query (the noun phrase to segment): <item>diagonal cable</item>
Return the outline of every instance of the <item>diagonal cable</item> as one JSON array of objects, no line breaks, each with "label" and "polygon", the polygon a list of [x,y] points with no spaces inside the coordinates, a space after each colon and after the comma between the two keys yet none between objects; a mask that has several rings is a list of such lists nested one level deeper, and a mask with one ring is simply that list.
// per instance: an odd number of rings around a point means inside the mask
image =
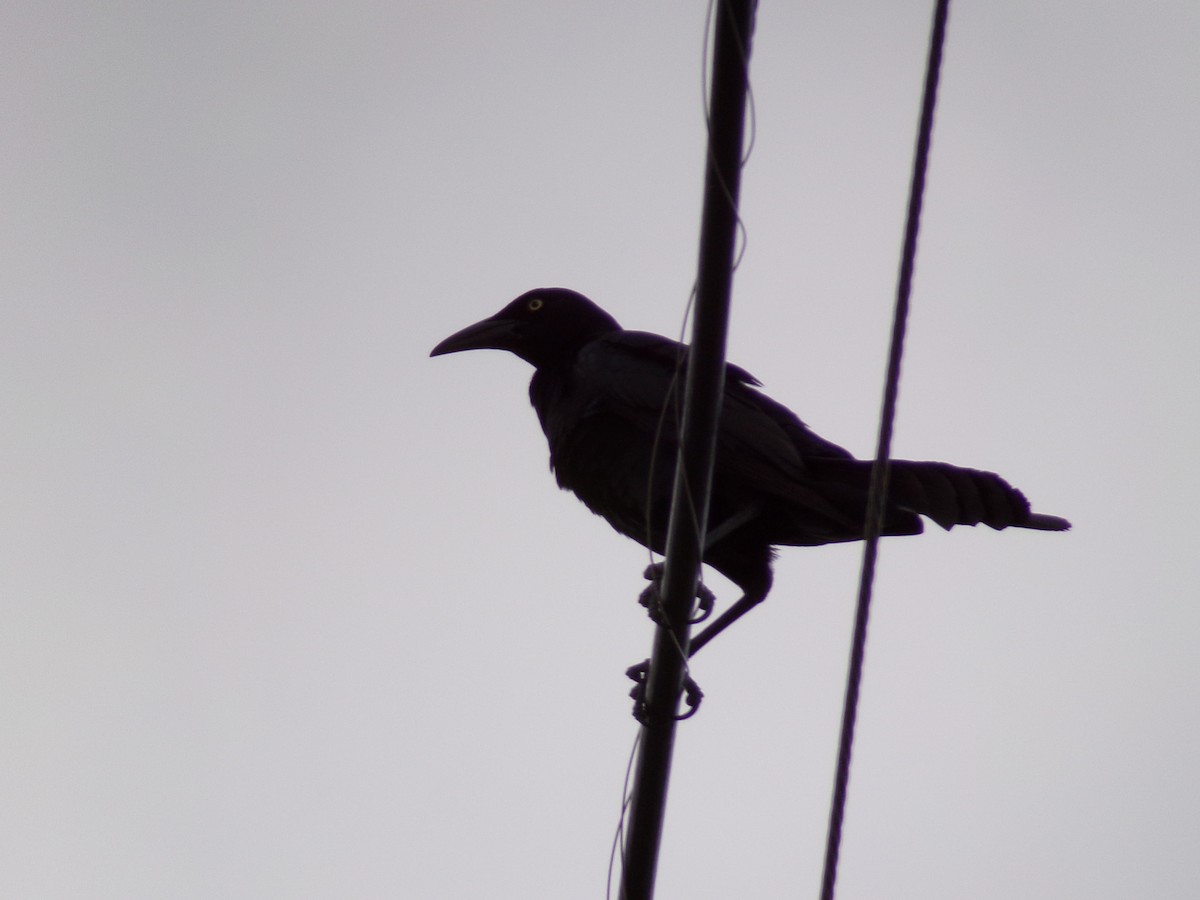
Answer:
[{"label": "diagonal cable", "polygon": [[827,837],[821,896],[822,900],[833,900],[848,784],[850,762],[863,667],[867,629],[878,542],[882,527],[887,490],[890,451],[906,325],[915,260],[920,218],[930,146],[949,0],[936,0],[927,61],[924,88],[910,190],[877,448],[869,489],[864,539],[865,543],[839,744],[839,750]]}]

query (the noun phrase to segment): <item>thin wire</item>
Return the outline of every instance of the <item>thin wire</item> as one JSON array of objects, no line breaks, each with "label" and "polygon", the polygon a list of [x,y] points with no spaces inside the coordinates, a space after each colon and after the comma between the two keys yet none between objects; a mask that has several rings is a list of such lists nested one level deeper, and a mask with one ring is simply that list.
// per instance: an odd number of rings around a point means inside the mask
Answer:
[{"label": "thin wire", "polygon": [[630,788],[634,764],[638,747],[640,742],[641,732],[639,728],[632,743],[623,785],[621,811],[611,847],[606,886],[606,899],[611,900],[612,894],[613,874],[617,856],[619,851],[623,873],[625,857],[624,836],[624,828],[626,816],[632,799]]},{"label": "thin wire", "polygon": [[949,0],[936,0],[929,47],[917,143],[915,152],[888,363],[877,450],[870,481],[864,539],[865,544],[839,746],[839,751],[827,838],[821,896],[822,900],[833,900],[846,799],[854,731],[865,653],[865,646],[878,541],[882,527],[888,477],[888,465],[919,226],[932,133],[933,120],[949,4]]},{"label": "thin wire", "polygon": [[[684,370],[686,354],[680,353],[677,358],[658,419],[652,445],[648,471],[645,514],[646,528],[645,544],[651,566],[657,565],[653,548],[653,524],[652,519],[654,495],[653,484],[662,445],[662,437],[668,414],[673,412],[676,435],[681,434],[682,400],[679,389]],[[687,325],[697,294],[697,284],[694,283],[686,305],[678,342],[681,346],[685,339]],[[690,674],[687,655],[672,630],[673,642],[683,662],[685,673]],[[689,490],[688,497],[692,523],[699,541],[700,527]],[[655,612],[662,620],[666,620],[665,610],[660,603]],[[701,572],[699,584],[703,585],[703,573]]]},{"label": "thin wire", "polygon": [[[646,544],[650,566],[658,562],[651,547],[652,532],[653,476],[656,468],[663,430],[668,410],[673,411],[677,435],[681,424],[682,409],[679,388],[686,356],[682,353],[678,359],[658,421],[650,460],[645,518],[647,525]],[[701,104],[707,134],[711,140],[711,117],[707,102],[710,85],[710,49],[715,0],[709,0],[705,17],[705,26],[702,42],[701,89]],[[757,119],[753,88],[744,41],[738,43],[742,63],[747,72],[746,87],[748,122],[748,135],[745,148],[740,159],[739,168],[744,170],[750,159],[756,142]],[[748,244],[748,230],[719,171],[718,177],[727,199],[735,210],[739,241],[731,269],[736,272],[742,263]],[[698,284],[693,281],[677,337],[680,344],[685,342],[688,323],[697,296]],[[688,492],[689,509],[698,540],[700,539],[700,526],[690,488]],[[698,584],[703,585],[703,570]]]},{"label": "thin wire", "polygon": [[[709,0],[705,20],[705,28],[702,43],[701,98],[707,133],[711,139],[711,116],[707,103],[711,84],[709,63],[711,59],[709,48],[712,34],[715,0]],[[744,169],[750,158],[756,142],[757,118],[753,86],[749,76],[749,65],[744,37],[737,43],[743,67],[747,73],[746,87],[748,136],[740,161],[740,168]],[[731,270],[736,272],[742,262],[748,243],[748,233],[739,210],[734,203],[719,171],[717,177],[731,205],[735,209],[738,237],[738,244]],[[695,289],[693,285],[693,300]]]}]

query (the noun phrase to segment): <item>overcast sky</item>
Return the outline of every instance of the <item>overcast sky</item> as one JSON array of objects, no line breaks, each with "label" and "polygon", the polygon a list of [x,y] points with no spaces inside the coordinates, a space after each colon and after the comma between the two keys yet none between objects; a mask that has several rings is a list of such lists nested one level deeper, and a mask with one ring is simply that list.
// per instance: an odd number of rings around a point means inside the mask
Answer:
[{"label": "overcast sky", "polygon": [[[636,602],[647,554],[556,488],[526,391],[529,367],[505,353],[427,358],[436,341],[537,285],[565,285],[587,293],[627,326],[676,335],[694,274],[703,170],[703,3],[10,2],[0,12],[0,419],[0,895],[17,898],[602,897],[634,726],[623,669],[649,654],[653,628]],[[885,542],[881,552],[839,887],[839,898],[1190,898],[1200,895],[1200,565],[1194,532],[1200,448],[1200,8],[1193,2],[957,2],[951,16],[894,452],[1001,471],[1044,511],[1073,519],[1070,534],[965,529]],[[864,456],[872,451],[931,4],[882,0],[857,4],[764,2],[753,53],[756,142],[744,176],[745,260],[737,275],[729,353],[820,433]],[[680,732],[658,885],[661,898],[816,897],[860,549],[784,549],[770,599],[696,658],[706,705]],[[714,574],[707,580],[724,603],[737,592]]]}]

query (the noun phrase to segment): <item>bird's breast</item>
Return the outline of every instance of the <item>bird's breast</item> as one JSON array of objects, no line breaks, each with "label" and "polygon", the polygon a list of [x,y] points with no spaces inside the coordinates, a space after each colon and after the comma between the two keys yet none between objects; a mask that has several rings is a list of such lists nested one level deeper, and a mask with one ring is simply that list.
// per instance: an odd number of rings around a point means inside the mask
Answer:
[{"label": "bird's breast", "polygon": [[[572,390],[569,382],[560,381],[539,386],[535,379],[530,393],[549,446],[551,467],[561,488],[572,491],[590,510],[606,519],[617,531],[643,543],[659,544],[658,531],[665,531],[665,519],[670,497],[671,469],[675,462],[675,444],[657,434],[656,417],[631,417],[628,410],[606,404],[603,399],[578,389]],[[647,509],[653,499],[654,521],[648,529]]]}]

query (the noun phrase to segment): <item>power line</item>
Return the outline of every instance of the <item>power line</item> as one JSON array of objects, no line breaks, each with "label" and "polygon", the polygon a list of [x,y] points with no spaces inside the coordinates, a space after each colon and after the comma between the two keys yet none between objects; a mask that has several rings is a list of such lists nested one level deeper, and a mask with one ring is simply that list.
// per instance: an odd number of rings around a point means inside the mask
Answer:
[{"label": "power line", "polygon": [[839,750],[827,837],[821,896],[822,900],[833,900],[848,784],[850,761],[865,652],[866,636],[878,542],[881,530],[887,490],[890,449],[921,212],[948,9],[950,0],[936,0],[927,61],[925,80],[909,198],[876,454],[869,487],[864,551],[839,744]]},{"label": "power line", "polygon": [[650,900],[653,894],[679,703],[685,679],[691,612],[698,584],[724,378],[725,346],[736,237],[749,56],[755,3],[751,0],[717,0],[709,137],[698,269],[696,314],[688,360],[682,422],[668,532],[662,588],[664,624],[657,628],[645,688],[644,713],[631,805],[628,844],[623,861],[620,896],[624,900]]}]

